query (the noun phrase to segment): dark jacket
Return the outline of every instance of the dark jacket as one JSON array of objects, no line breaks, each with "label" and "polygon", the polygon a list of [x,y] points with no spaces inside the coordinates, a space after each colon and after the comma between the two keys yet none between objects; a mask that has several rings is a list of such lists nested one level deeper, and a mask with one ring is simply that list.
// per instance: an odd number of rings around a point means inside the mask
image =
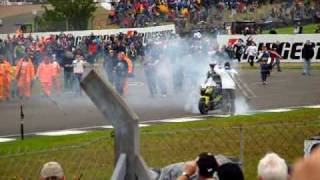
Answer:
[{"label": "dark jacket", "polygon": [[314,45],[312,44],[305,44],[302,50],[302,58],[308,60],[312,59],[312,58],[314,55]]}]

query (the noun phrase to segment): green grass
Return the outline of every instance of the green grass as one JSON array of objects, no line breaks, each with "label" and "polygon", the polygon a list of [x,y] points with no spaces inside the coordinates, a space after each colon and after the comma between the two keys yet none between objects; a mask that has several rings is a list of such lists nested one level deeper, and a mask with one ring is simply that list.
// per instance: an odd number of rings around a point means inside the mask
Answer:
[{"label": "green grass", "polygon": [[[277,152],[290,163],[303,154],[303,140],[318,133],[320,126],[320,113],[319,109],[301,109],[290,112],[276,113],[263,113],[250,116],[238,116],[226,118],[212,118],[202,121],[181,123],[159,124],[147,127],[141,129],[141,152],[149,167],[163,167],[171,163],[190,160],[194,158],[201,152],[206,151],[218,154],[223,154],[239,158],[240,156],[240,136],[242,133],[244,146],[243,150],[244,158],[244,170],[247,179],[256,179],[256,168],[258,161],[266,152],[273,151]],[[112,130],[99,130],[83,134],[57,137],[27,137],[25,141],[19,141],[3,143],[0,144],[0,168],[0,177],[7,179],[36,179],[39,173],[42,164],[53,159],[59,162],[64,166],[67,179],[72,179],[76,176],[83,175],[83,179],[109,179],[112,173],[114,164],[113,139],[111,135]]]},{"label": "green grass", "polygon": [[[310,24],[303,26],[303,33],[306,34],[310,34],[314,33],[314,32],[316,29],[318,25],[319,24]],[[278,34],[293,34],[294,30],[295,27],[291,26],[292,27],[287,27],[275,29],[276,30]],[[268,34],[270,30],[265,30],[264,29],[263,34]]]}]

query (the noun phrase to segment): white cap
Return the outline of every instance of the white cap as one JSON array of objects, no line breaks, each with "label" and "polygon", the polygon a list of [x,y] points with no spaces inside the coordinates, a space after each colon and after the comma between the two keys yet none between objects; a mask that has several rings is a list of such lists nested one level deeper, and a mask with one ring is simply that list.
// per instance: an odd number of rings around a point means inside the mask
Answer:
[{"label": "white cap", "polygon": [[42,178],[55,177],[62,178],[64,177],[64,173],[62,168],[60,164],[56,162],[47,162],[47,163],[43,165],[41,172],[41,176]]}]

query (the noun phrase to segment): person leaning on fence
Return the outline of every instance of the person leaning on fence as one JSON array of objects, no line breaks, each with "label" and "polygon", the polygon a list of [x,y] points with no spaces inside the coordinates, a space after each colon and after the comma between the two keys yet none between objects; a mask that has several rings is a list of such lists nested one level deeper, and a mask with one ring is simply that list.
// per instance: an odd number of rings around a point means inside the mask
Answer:
[{"label": "person leaning on fence", "polygon": [[259,180],[287,180],[288,178],[288,168],[286,163],[284,159],[283,159],[278,155],[274,153],[268,153],[259,161],[258,168],[258,176]]},{"label": "person leaning on fence", "polygon": [[44,164],[41,170],[40,175],[40,180],[65,180],[64,172],[62,167],[59,163],[52,161],[53,162],[48,162]]},{"label": "person leaning on fence", "polygon": [[176,180],[178,177],[178,180],[188,179],[193,180],[203,179],[204,176],[209,174],[212,179],[213,175],[217,170],[218,166],[232,161],[228,158],[222,155],[217,155],[213,156],[212,154],[205,152],[203,152],[194,160],[186,162],[181,162],[172,164],[165,167],[161,169],[161,171],[160,176],[158,180]]},{"label": "person leaning on fence", "polygon": [[214,180],[213,178],[218,168],[218,164],[216,159],[213,154],[208,153],[204,152],[206,153],[201,153],[195,161],[192,161],[185,164],[184,170],[182,174],[176,179],[179,180],[188,180],[197,173],[198,178],[196,179],[203,180],[207,180],[211,179]]}]

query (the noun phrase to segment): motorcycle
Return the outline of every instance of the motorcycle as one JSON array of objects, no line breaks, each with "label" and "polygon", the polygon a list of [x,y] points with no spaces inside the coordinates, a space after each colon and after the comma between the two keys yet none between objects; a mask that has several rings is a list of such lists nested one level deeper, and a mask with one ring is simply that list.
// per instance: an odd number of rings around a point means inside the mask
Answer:
[{"label": "motorcycle", "polygon": [[214,81],[210,81],[201,85],[200,90],[200,97],[198,105],[198,108],[201,114],[208,114],[209,111],[214,111],[212,110],[220,109],[222,106],[222,98],[221,89],[218,84],[217,85]]}]

